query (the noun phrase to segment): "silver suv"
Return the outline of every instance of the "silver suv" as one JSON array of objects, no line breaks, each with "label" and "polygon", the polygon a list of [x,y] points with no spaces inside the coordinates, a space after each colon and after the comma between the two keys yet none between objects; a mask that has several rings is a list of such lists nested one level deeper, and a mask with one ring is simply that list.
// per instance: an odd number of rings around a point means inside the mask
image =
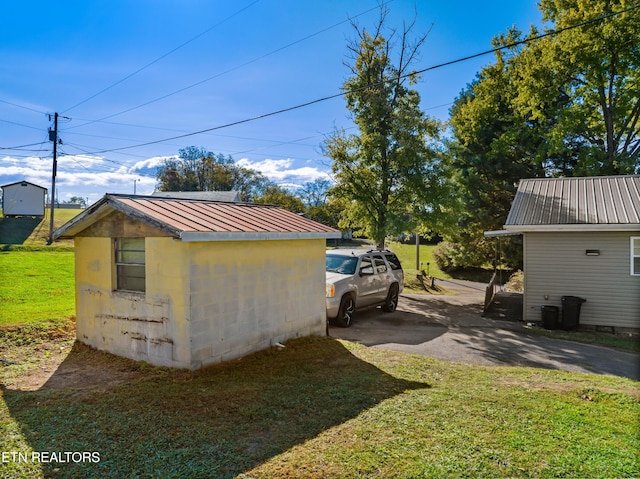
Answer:
[{"label": "silver suv", "polygon": [[404,286],[404,274],[399,260],[395,254],[388,250],[340,249],[327,250],[326,257],[326,306],[327,320],[343,327],[350,327],[355,310],[381,304],[384,311],[391,312],[395,310],[398,302],[399,295],[402,291]]}]

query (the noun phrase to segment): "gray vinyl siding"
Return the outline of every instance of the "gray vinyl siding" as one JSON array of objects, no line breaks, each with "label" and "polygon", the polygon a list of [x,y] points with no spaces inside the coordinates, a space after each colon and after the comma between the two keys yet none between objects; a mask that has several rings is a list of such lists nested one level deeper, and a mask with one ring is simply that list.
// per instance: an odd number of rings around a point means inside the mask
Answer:
[{"label": "gray vinyl siding", "polygon": [[[541,321],[541,305],[552,305],[561,307],[561,296],[580,296],[588,301],[581,306],[580,324],[596,326],[609,326],[627,328],[640,328],[640,276],[631,276],[630,271],[630,237],[638,236],[638,232],[587,232],[531,233],[524,233],[524,266],[525,276],[524,321]],[[596,249],[600,251],[600,256],[585,256],[586,249]]]}]

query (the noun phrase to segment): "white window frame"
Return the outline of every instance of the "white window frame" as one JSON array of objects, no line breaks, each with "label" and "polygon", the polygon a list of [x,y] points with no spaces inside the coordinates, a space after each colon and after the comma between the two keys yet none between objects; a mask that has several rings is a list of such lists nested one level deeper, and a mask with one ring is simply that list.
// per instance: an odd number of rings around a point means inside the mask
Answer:
[{"label": "white window frame", "polygon": [[[114,271],[115,275],[114,288],[117,291],[141,293],[146,293],[146,249],[145,238],[114,238]],[[132,284],[127,284],[123,278],[123,272],[134,272],[139,274],[130,276],[142,280],[142,285],[135,287],[126,287]],[[123,241],[131,241],[133,240],[139,242],[138,249],[123,249],[122,246]],[[125,255],[119,254],[123,251],[130,254]],[[134,256],[136,260],[130,258]],[[129,255],[129,258],[124,257]]]},{"label": "white window frame", "polygon": [[640,254],[636,254],[636,247],[640,250],[640,236],[632,236],[630,239],[630,274],[633,276],[640,276],[640,267],[636,271],[635,266],[636,259],[640,261]]}]

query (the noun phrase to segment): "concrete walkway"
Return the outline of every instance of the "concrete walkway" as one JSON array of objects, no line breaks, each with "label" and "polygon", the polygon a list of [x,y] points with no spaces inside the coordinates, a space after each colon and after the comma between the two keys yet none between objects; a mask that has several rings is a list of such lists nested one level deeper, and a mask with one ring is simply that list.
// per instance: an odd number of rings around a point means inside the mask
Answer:
[{"label": "concrete walkway", "polygon": [[428,356],[443,360],[475,365],[494,366],[504,365],[533,367],[599,374],[607,374],[640,380],[640,353],[619,350],[611,348],[543,337],[530,333],[518,318],[491,319],[496,315],[481,316],[484,297],[484,285],[480,283],[455,282],[441,285],[449,290],[453,290],[458,294],[446,295],[402,295],[396,313],[384,313],[378,308],[356,312],[351,328],[330,327],[329,336],[357,342],[370,346]]}]

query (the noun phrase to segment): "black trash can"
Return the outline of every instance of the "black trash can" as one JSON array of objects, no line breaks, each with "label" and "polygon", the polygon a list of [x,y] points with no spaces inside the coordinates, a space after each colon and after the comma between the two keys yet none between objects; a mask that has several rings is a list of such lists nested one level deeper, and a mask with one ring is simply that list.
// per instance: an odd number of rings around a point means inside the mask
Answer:
[{"label": "black trash can", "polygon": [[559,307],[555,306],[548,305],[544,305],[541,307],[542,311],[542,324],[543,328],[550,330],[554,330],[558,328]]},{"label": "black trash can", "polygon": [[586,302],[586,299],[574,296],[564,296],[561,298],[562,304],[562,329],[567,331],[578,328],[581,307],[582,303]]}]

